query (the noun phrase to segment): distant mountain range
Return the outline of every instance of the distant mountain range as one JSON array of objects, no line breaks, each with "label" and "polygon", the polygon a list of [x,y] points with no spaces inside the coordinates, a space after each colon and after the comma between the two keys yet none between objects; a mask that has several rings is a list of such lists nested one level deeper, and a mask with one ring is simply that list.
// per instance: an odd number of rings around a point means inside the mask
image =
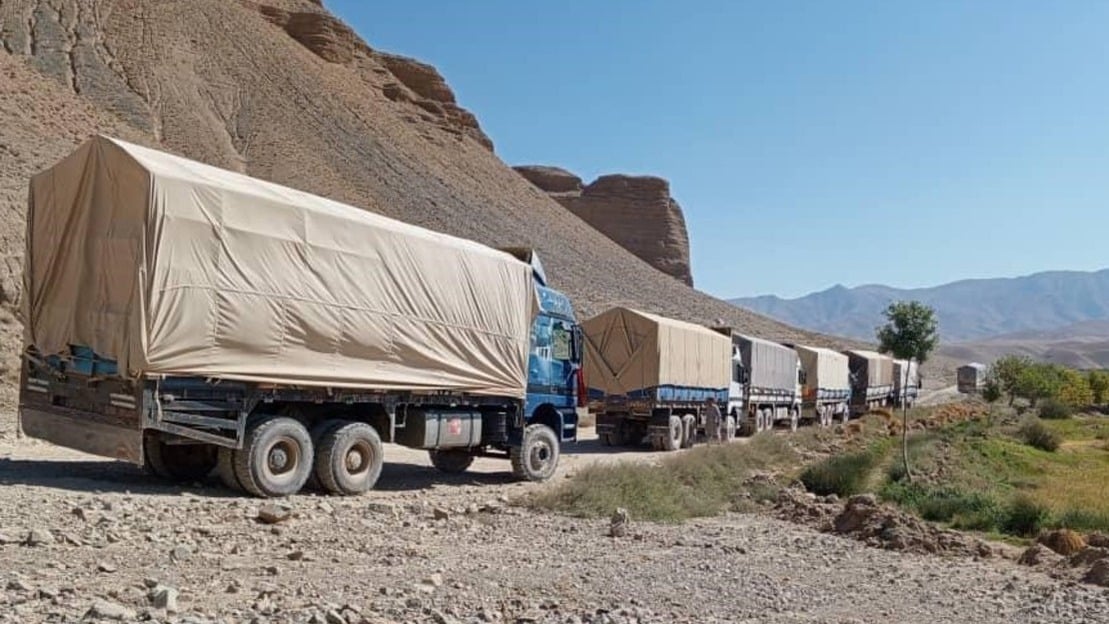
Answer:
[{"label": "distant mountain range", "polygon": [[883,323],[882,311],[891,302],[897,300],[919,300],[933,307],[937,312],[942,342],[949,345],[953,342],[979,340],[995,336],[1007,341],[1031,339],[1029,334],[1006,335],[1021,332],[1052,330],[1069,331],[1063,328],[1076,327],[1087,333],[1094,327],[1106,331],[1100,335],[1109,342],[1109,326],[1100,325],[1084,326],[1074,324],[1094,320],[1109,320],[1109,268],[1094,272],[1054,271],[1013,278],[963,280],[930,288],[900,289],[882,285],[870,285],[848,288],[840,285],[795,299],[784,299],[770,295],[729,300],[733,304],[803,328],[855,338],[873,341],[876,327]]},{"label": "distant mountain range", "polygon": [[1109,320],[1087,321],[1052,330],[1032,330],[1003,335],[976,341],[942,345],[939,350],[943,354],[961,361],[991,362],[1001,356],[1013,354],[1026,355],[1038,360],[1053,362],[1076,368],[1109,368]]}]

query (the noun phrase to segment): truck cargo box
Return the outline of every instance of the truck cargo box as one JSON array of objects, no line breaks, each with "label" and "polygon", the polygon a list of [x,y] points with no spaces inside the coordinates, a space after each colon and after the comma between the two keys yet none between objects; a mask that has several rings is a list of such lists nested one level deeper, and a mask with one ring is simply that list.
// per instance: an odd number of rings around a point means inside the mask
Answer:
[{"label": "truck cargo box", "polygon": [[798,384],[799,361],[797,352],[781,344],[750,336],[734,333],[732,337],[733,344],[737,347],[744,367],[747,372],[749,388],[756,389],[789,392],[796,392]]},{"label": "truck cargo box", "polygon": [[[896,392],[901,393],[904,386],[911,392],[914,392],[919,389],[920,382],[919,369],[917,362],[904,360],[894,360],[893,379],[893,384]],[[905,373],[907,367],[909,372],[908,379],[906,383]]]},{"label": "truck cargo box", "polygon": [[957,387],[959,392],[964,393],[975,393],[982,389],[985,384],[988,369],[984,364],[974,362],[958,367],[957,372]]},{"label": "truck cargo box", "polygon": [[120,376],[176,375],[282,384],[415,391],[456,391],[482,395],[524,397],[526,389],[530,329],[538,309],[531,267],[513,257],[474,242],[437,233],[299,191],[105,137],[95,137],[31,182],[23,302],[26,342],[44,356],[65,353],[75,344],[118,363]]},{"label": "truck cargo box", "polygon": [[582,326],[585,339],[584,369],[587,383],[593,396],[629,395],[665,386],[678,388],[726,391],[729,385],[732,344],[728,338],[704,327],[627,308],[616,307],[583,322]]},{"label": "truck cargo box", "polygon": [[849,370],[848,357],[831,349],[801,345],[795,345],[802,367],[805,372],[804,396],[814,395],[818,390],[839,391],[846,391],[851,389]]},{"label": "truck cargo box", "polygon": [[863,350],[853,350],[845,352],[849,359],[850,372],[854,377],[854,388],[868,388],[893,387],[893,359],[889,357],[873,351]]}]

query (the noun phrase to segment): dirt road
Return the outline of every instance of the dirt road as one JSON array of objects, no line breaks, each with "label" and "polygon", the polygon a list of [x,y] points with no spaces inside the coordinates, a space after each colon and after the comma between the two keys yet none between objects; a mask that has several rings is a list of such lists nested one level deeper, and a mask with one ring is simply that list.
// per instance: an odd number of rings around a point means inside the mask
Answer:
[{"label": "dirt road", "polygon": [[[1109,590],[1053,579],[1010,562],[931,557],[884,551],[762,515],[735,514],[674,527],[633,522],[628,538],[607,537],[607,523],[528,511],[508,503],[536,486],[511,482],[503,462],[481,459],[467,476],[445,477],[431,469],[425,454],[390,446],[380,491],[354,499],[302,495],[287,500],[291,518],[272,526],[257,521],[262,501],[232,496],[216,486],[173,487],[151,480],[135,467],[72,453],[44,444],[6,438],[0,448],[0,622],[127,621],[146,618],[163,622],[634,622],[1102,622],[1109,621]],[[631,450],[611,454],[588,436],[565,456],[559,480],[591,461],[649,461],[659,455]]]}]

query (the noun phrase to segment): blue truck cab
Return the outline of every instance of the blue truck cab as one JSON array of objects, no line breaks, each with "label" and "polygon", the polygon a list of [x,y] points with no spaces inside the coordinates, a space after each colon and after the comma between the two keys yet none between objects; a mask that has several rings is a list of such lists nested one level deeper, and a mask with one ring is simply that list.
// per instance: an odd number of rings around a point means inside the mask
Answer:
[{"label": "blue truck cab", "polygon": [[569,299],[562,293],[543,285],[537,285],[540,311],[533,326],[528,365],[527,395],[524,410],[529,422],[543,423],[559,434],[560,442],[576,442],[580,410],[585,408],[583,392],[584,388],[581,363],[582,357],[582,335]]}]

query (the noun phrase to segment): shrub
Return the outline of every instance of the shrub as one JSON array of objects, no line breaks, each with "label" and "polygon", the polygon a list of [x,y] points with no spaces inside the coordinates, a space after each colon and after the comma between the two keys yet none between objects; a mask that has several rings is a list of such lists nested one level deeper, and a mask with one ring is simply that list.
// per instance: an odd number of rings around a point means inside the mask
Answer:
[{"label": "shrub", "polygon": [[869,450],[832,456],[809,466],[802,472],[800,479],[809,491],[819,495],[836,494],[840,496],[849,496],[862,492],[877,460],[875,453]]},{"label": "shrub", "polygon": [[975,492],[970,492],[954,487],[942,487],[934,488],[916,483],[902,483],[888,483],[882,490],[882,497],[914,511],[924,519],[939,522],[951,522],[959,528],[965,528],[977,530],[990,530],[996,528],[1000,515],[1000,507],[994,499],[986,495]]},{"label": "shrub", "polygon": [[1020,495],[1013,499],[1004,511],[1000,528],[1004,532],[1014,535],[1023,536],[1037,535],[1049,517],[1050,513],[1047,507],[1024,495]]},{"label": "shrub", "polygon": [[1093,403],[1100,405],[1109,401],[1109,371],[1101,370],[1094,370],[1088,372],[1088,383],[1091,389]]},{"label": "shrub", "polygon": [[[579,469],[572,479],[538,493],[528,500],[532,506],[588,517],[609,516],[617,506],[626,508],[633,519],[674,522],[690,518],[713,515],[734,507],[739,495],[749,489],[747,481],[753,470],[763,471],[796,464],[797,457],[782,436],[759,435],[746,444],[706,446],[663,458],[657,463],[631,463],[595,464]],[[773,495],[774,484],[760,484],[750,494],[759,501]]]},{"label": "shrub", "polygon": [[1067,508],[1051,522],[1051,526],[1087,532],[1098,531],[1109,531],[1109,513],[1087,509]]},{"label": "shrub", "polygon": [[1050,452],[1056,451],[1062,443],[1062,437],[1037,418],[1030,419],[1021,427],[1020,432],[1021,437],[1026,444],[1038,449]]},{"label": "shrub", "polygon": [[1040,418],[1050,420],[1056,420],[1069,418],[1072,414],[1072,410],[1070,406],[1063,402],[1055,399],[1046,399],[1040,405],[1038,411]]}]

